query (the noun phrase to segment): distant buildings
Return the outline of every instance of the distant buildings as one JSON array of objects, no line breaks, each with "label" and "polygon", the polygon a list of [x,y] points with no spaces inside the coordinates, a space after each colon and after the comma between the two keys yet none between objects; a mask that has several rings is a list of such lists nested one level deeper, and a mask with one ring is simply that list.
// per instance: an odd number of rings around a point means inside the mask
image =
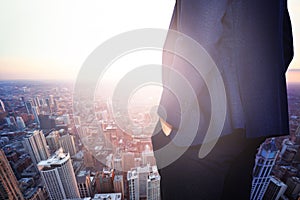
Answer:
[{"label": "distant buildings", "polygon": [[74,140],[74,136],[67,134],[68,135],[64,135],[59,138],[59,143],[60,147],[62,147],[64,151],[65,152],[69,152],[70,156],[74,156],[76,153],[76,149]]},{"label": "distant buildings", "polygon": [[88,171],[80,171],[76,177],[78,188],[80,195],[81,198],[90,197],[92,197],[93,196],[91,180],[90,179],[90,172]]},{"label": "distant buildings", "polygon": [[24,199],[22,194],[18,186],[18,183],[16,178],[6,157],[3,151],[1,149],[0,151],[0,199],[6,200],[22,200]]},{"label": "distant buildings", "polygon": [[143,167],[139,167],[130,171],[128,171],[127,176],[128,185],[129,191],[129,199],[132,200],[146,199],[149,200],[160,200],[160,177],[158,173],[157,168],[156,166],[150,167],[150,165]]},{"label": "distant buildings", "polygon": [[255,165],[253,172],[253,177],[251,193],[251,200],[262,200],[266,190],[270,182],[270,174],[272,170],[276,160],[279,153],[278,149],[276,148],[274,139],[271,140],[262,144],[258,153],[256,156],[256,160]]},{"label": "distant buildings", "polygon": [[38,130],[33,131],[35,132],[28,133],[28,135],[24,138],[23,143],[24,146],[27,150],[32,160],[35,164],[39,163],[40,161],[48,159],[50,155],[48,150],[45,138],[43,132]]},{"label": "distant buildings", "polygon": [[76,178],[73,169],[69,153],[64,153],[61,148],[55,153],[56,154],[47,160],[44,160],[39,163],[38,166],[45,184],[51,200],[59,200],[69,198],[79,198],[80,196],[79,191],[77,185]]}]

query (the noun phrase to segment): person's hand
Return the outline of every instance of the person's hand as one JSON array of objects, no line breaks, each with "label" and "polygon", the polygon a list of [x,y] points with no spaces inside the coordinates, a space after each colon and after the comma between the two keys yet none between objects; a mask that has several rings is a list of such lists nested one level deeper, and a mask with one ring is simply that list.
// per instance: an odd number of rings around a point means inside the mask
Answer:
[{"label": "person's hand", "polygon": [[169,136],[172,130],[172,125],[169,124],[161,118],[160,117],[160,121],[163,133],[167,136]]}]

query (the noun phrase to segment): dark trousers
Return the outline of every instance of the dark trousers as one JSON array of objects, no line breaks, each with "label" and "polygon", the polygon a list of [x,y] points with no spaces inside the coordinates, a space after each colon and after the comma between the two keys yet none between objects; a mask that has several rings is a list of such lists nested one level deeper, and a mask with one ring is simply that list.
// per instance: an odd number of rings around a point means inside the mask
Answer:
[{"label": "dark trousers", "polygon": [[[251,186],[252,182],[252,172],[255,162],[255,157],[258,147],[266,138],[256,138],[252,139],[246,138],[244,132],[240,130],[233,133],[222,137],[221,137],[213,149],[205,158],[201,159],[197,156],[201,145],[189,147],[182,156],[164,168],[158,166],[161,177],[161,194],[162,200],[242,200],[250,199]],[[164,135],[163,131],[160,131],[152,137],[153,148],[156,159],[158,158],[156,150],[161,148],[170,142],[172,143],[170,138]]]}]

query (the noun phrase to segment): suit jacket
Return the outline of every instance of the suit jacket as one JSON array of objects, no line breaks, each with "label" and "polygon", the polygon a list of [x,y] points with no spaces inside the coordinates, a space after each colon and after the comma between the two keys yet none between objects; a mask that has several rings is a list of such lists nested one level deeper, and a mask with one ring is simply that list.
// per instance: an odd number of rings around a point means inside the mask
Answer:
[{"label": "suit jacket", "polygon": [[[291,25],[286,0],[177,0],[175,6],[171,22],[170,29],[178,31],[194,39],[207,51],[216,64],[223,78],[227,96],[227,113],[222,135],[230,134],[235,128],[245,128],[247,137],[251,138],[265,136],[273,136],[289,134],[289,126],[287,96],[285,73],[293,56],[293,43]],[[178,70],[189,82],[196,91],[201,114],[198,132],[193,144],[198,144],[203,141],[210,119],[211,105],[209,92],[201,76],[195,72],[190,64],[172,53],[164,52],[163,57],[163,66],[169,66]],[[179,127],[182,120],[181,109],[177,98],[170,89],[164,88],[161,99],[160,106],[164,108],[163,112],[159,109],[158,114],[175,128]],[[175,49],[180,47],[179,39],[168,36],[164,46]],[[163,67],[163,83],[167,85],[172,82],[165,67]],[[181,86],[177,83],[174,88]]]}]

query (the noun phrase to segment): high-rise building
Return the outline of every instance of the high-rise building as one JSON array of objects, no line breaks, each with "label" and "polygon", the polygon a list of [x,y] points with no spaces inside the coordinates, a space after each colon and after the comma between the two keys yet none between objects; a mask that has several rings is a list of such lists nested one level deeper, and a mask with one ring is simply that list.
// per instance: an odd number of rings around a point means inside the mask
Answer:
[{"label": "high-rise building", "polygon": [[17,116],[16,119],[16,123],[19,130],[23,130],[26,126],[24,122],[22,117]]},{"label": "high-rise building", "polygon": [[90,172],[86,171],[80,171],[76,177],[78,188],[80,195],[81,198],[90,197],[94,196],[93,195],[92,191],[92,187],[90,177]]},{"label": "high-rise building", "polygon": [[147,199],[147,183],[148,177],[150,173],[151,169],[150,170],[150,165],[148,165],[144,167],[139,167],[136,169],[138,173],[139,187],[139,193],[140,199]]},{"label": "high-rise building", "polygon": [[53,131],[46,137],[46,141],[48,145],[50,150],[53,152],[54,152],[59,149],[60,145],[59,147],[59,140],[60,136],[58,131]]},{"label": "high-rise building", "polygon": [[76,153],[76,149],[74,140],[74,136],[67,134],[68,135],[63,135],[63,136],[59,138],[59,143],[61,148],[62,147],[64,151],[65,152],[69,152],[70,154],[70,156],[74,156]]},{"label": "high-rise building", "polygon": [[115,175],[114,178],[113,182],[114,190],[115,193],[121,193],[122,195],[122,199],[124,199],[124,184],[123,175]]},{"label": "high-rise building", "polygon": [[274,139],[271,140],[266,142],[262,144],[257,155],[256,156],[255,166],[253,172],[253,177],[251,193],[251,200],[260,200],[262,199],[267,188],[270,182],[270,174],[272,170],[279,153],[278,149],[276,148],[275,141]]},{"label": "high-rise building", "polygon": [[140,199],[139,192],[139,178],[138,174],[136,170],[132,170],[134,171],[128,171],[127,176],[128,185],[129,195],[129,200],[138,200]]},{"label": "high-rise building", "polygon": [[0,107],[2,112],[3,112],[7,111],[5,110],[5,106],[2,100],[0,98]]},{"label": "high-rise building", "polygon": [[39,163],[41,160],[45,160],[49,158],[50,155],[47,147],[45,137],[42,131],[36,130],[35,131],[27,134],[24,139],[23,144],[24,146],[27,150],[32,160],[35,164]]},{"label": "high-rise building", "polygon": [[34,116],[34,119],[37,124],[40,124],[39,117],[38,117],[40,112],[39,111],[39,107],[35,106],[32,106],[32,112]]},{"label": "high-rise building", "polygon": [[25,104],[26,110],[27,110],[27,114],[33,114],[32,110],[33,104],[34,104],[32,100],[28,100]]},{"label": "high-rise building", "polygon": [[268,187],[264,195],[263,200],[279,200],[280,197],[282,197],[287,188],[286,184],[285,184],[280,180],[273,176],[270,177],[270,182]]},{"label": "high-rise building", "polygon": [[109,170],[103,169],[103,171],[97,174],[95,178],[96,178],[95,181],[96,186],[95,189],[96,189],[96,193],[109,193],[113,192],[113,184],[114,174],[113,170]]},{"label": "high-rise building", "polygon": [[158,173],[156,165],[155,167],[152,167],[152,170],[148,176],[147,185],[147,200],[160,200],[160,175]]},{"label": "high-rise building", "polygon": [[19,188],[17,180],[6,157],[3,151],[0,148],[0,200],[23,200],[23,196]]},{"label": "high-rise building", "polygon": [[40,171],[48,193],[51,200],[59,200],[69,198],[79,198],[80,196],[79,191],[77,185],[75,174],[73,169],[69,153],[64,153],[61,147],[52,157],[47,160],[43,160],[37,165]]}]

